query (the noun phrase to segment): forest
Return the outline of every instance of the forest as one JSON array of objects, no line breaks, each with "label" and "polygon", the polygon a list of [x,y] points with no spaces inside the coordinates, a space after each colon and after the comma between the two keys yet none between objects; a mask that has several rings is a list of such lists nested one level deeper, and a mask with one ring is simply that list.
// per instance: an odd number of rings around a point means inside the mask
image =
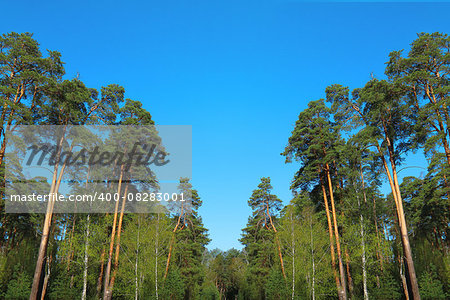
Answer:
[{"label": "forest", "polygon": [[[119,186],[104,185],[102,189],[116,189],[123,201],[118,201],[112,213],[55,213],[49,202],[45,213],[8,213],[4,205],[9,200],[5,192],[8,170],[12,169],[16,179],[23,176],[14,161],[5,159],[8,140],[7,131],[13,132],[20,125],[131,125],[144,128],[155,123],[140,101],[127,98],[125,88],[114,83],[96,89],[86,86],[79,77],[67,78],[61,53],[43,49],[31,33],[10,32],[0,36],[0,97],[1,101],[0,164],[2,174],[0,216],[0,299],[7,299],[248,299],[449,299],[450,293],[450,120],[450,37],[443,33],[419,33],[408,49],[392,51],[386,59],[385,74],[378,78],[374,74],[364,86],[351,89],[343,83],[330,84],[316,99],[310,99],[306,109],[299,111],[298,120],[276,120],[276,122],[293,121],[295,125],[285,145],[278,145],[285,162],[299,166],[291,181],[292,200],[286,204],[274,193],[270,177],[263,177],[246,200],[252,212],[241,235],[242,249],[207,249],[210,239],[199,211],[203,202],[214,199],[202,199],[189,178],[179,178],[178,189],[189,196],[190,208],[149,213],[124,213],[125,196],[142,188],[129,179],[132,175],[124,173],[120,166],[114,166],[120,177]],[[423,152],[427,160],[421,177],[401,176],[404,169],[419,167],[405,164],[405,157]],[[88,174],[103,171],[83,169],[72,170],[76,189],[88,189]],[[42,189],[58,194],[59,182],[53,184],[26,186],[30,193]],[[147,189],[157,189],[159,179],[153,177],[146,184]],[[91,147],[97,142],[84,135],[81,141]],[[65,166],[56,164],[54,169],[62,173]]]}]

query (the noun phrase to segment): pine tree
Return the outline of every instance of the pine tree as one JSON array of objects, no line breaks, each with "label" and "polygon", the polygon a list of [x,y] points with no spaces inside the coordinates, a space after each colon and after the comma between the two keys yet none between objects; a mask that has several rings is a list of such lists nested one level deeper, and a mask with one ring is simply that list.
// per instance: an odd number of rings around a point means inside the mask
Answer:
[{"label": "pine tree", "polygon": [[210,241],[207,234],[207,229],[204,227],[201,216],[199,216],[198,211],[202,204],[202,202],[196,190],[192,188],[192,185],[187,178],[180,179],[179,190],[183,195],[184,201],[181,207],[173,216],[173,222],[176,229],[173,232],[173,237],[168,248],[172,247],[174,262],[170,265],[171,248],[169,250],[164,281],[164,286],[171,269],[171,265],[175,264],[181,275],[184,283],[184,297],[188,299],[195,298],[198,294],[204,278],[204,270],[201,263],[205,247]]},{"label": "pine tree", "polygon": [[[250,278],[258,277],[252,284],[255,292],[254,297],[259,297],[256,299],[262,299],[265,294],[265,283],[272,268],[275,264],[275,259],[278,260],[281,273],[285,279],[285,275],[283,256],[276,226],[278,214],[281,209],[281,200],[275,195],[271,194],[272,187],[270,182],[270,178],[263,177],[257,189],[253,191],[252,195],[248,201],[248,205],[252,208],[252,215],[249,219],[247,227],[243,229],[242,237],[240,240],[245,246],[246,251],[248,254],[250,264],[249,273]],[[274,258],[275,252],[279,259]]]},{"label": "pine tree", "polygon": [[[347,299],[347,294],[346,281],[341,248],[340,237],[337,221],[337,217],[332,176],[338,171],[332,168],[338,160],[339,146],[342,143],[338,133],[338,129],[331,123],[330,116],[330,110],[325,104],[323,99],[315,101],[311,101],[308,105],[308,108],[300,113],[294,129],[285,150],[282,155],[286,156],[286,162],[290,162],[294,159],[301,162],[301,168],[295,175],[291,187],[292,191],[310,190],[312,186],[320,186],[324,201],[327,217],[330,240],[331,260],[333,270],[335,270],[334,242],[335,243],[338,262],[339,276],[335,275],[336,284],[340,298]],[[328,195],[330,200],[331,212],[328,203]]]},{"label": "pine tree", "polygon": [[375,148],[388,178],[396,207],[401,234],[400,234],[405,258],[408,268],[408,275],[411,286],[411,293],[415,299],[420,299],[420,293],[418,287],[416,275],[404,212],[402,196],[400,192],[397,168],[401,161],[403,154],[411,149],[411,126],[406,120],[414,119],[414,115],[409,106],[405,104],[406,98],[402,89],[384,80],[371,79],[363,89],[356,89],[353,93],[353,99],[350,99],[348,89],[339,85],[334,85],[327,88],[327,99],[331,104],[337,120],[354,120],[353,126],[359,130],[358,134],[360,140],[364,140],[367,146]]}]

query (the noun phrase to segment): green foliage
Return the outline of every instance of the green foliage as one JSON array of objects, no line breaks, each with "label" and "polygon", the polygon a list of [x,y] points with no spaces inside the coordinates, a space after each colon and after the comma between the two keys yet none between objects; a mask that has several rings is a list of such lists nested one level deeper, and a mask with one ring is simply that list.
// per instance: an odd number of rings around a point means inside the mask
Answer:
[{"label": "green foliage", "polygon": [[427,300],[447,299],[447,296],[443,289],[443,285],[437,276],[434,266],[432,266],[429,271],[423,272],[419,279],[419,286],[421,291],[421,295],[422,299]]},{"label": "green foliage", "polygon": [[205,252],[203,263],[206,268],[206,276],[204,286],[214,286],[214,288],[218,293],[220,297],[224,297],[228,299],[233,299],[243,292],[247,290],[246,274],[247,266],[244,252],[235,249],[231,249],[225,252],[221,252],[218,248],[210,251]]},{"label": "green foliage", "polygon": [[322,221],[323,216],[321,212],[317,213],[311,205],[312,203],[306,192],[297,196],[284,210],[280,222],[280,239],[284,249],[287,278],[286,283],[291,295],[294,290],[294,296],[301,298],[312,298],[313,294],[316,299],[324,299],[332,297],[336,294],[336,287],[330,265],[329,241],[327,233]]},{"label": "green foliage", "polygon": [[272,188],[269,178],[262,177],[257,189],[254,190],[248,203],[252,210],[252,215],[249,220],[240,240],[245,246],[245,250],[247,257],[249,263],[246,276],[249,283],[249,288],[252,299],[262,299],[265,294],[265,287],[271,269],[275,266],[279,267],[276,250],[274,225],[276,227],[278,213],[281,208],[281,200],[276,196],[270,193]]},{"label": "green foliage", "polygon": [[[449,212],[450,178],[450,58],[450,37],[442,33],[420,33],[407,52],[395,51],[390,53],[386,69],[387,79],[371,79],[363,87],[352,90],[336,83],[325,89],[325,98],[312,102],[300,113],[283,154],[288,162],[299,162],[300,166],[291,183],[294,199],[283,208],[281,199],[273,194],[270,178],[264,176],[248,200],[252,213],[242,233],[243,250],[207,250],[208,232],[199,213],[203,201],[187,178],[180,179],[179,190],[186,195],[186,204],[175,203],[171,213],[124,215],[116,280],[112,297],[119,299],[289,299],[336,299],[335,271],[332,266],[329,235],[322,186],[330,179],[335,198],[336,215],[347,277],[353,280],[347,287],[351,299],[363,299],[365,286],[370,299],[401,299],[404,292],[400,275],[405,273],[403,251],[398,228],[398,218],[391,195],[386,197],[380,192],[383,182],[384,158],[391,169],[402,164],[406,153],[421,149],[429,160],[427,173],[422,178],[404,177],[400,187],[422,299],[445,299],[450,297]],[[126,98],[124,87],[111,83],[98,90],[87,86],[78,78],[66,79],[60,52],[53,51],[41,52],[39,44],[30,33],[8,33],[0,36],[0,149],[8,143],[19,143],[14,139],[6,141],[5,128],[28,124],[154,125],[152,116],[139,101]],[[86,279],[87,299],[101,298],[113,216],[102,214],[54,214],[43,273],[50,274],[46,298],[51,299],[74,299],[79,297]],[[44,216],[33,214],[6,214],[4,208],[4,181],[0,206],[0,297],[6,299],[28,299]],[[115,144],[126,150],[128,140],[161,140],[151,127],[136,139],[142,127],[131,127],[104,141],[90,134],[82,134],[71,142],[88,147],[101,146],[109,149]],[[66,173],[76,180],[69,186],[75,193],[112,188],[85,185],[87,168],[68,167]],[[132,168],[132,176],[148,178],[144,183],[130,183],[129,192],[158,189],[158,182],[149,168]],[[18,160],[22,150],[19,144],[17,157],[10,159],[8,167],[15,180],[23,176]],[[35,180],[23,188],[27,191],[41,193],[50,187]],[[174,248],[167,278],[164,274],[171,244]],[[278,246],[284,259],[286,280],[281,271]],[[0,153],[0,175],[4,175],[3,153]],[[94,176],[102,175],[106,169],[91,170]]]},{"label": "green foliage", "polygon": [[11,279],[8,285],[6,294],[4,295],[4,299],[20,300],[21,299],[28,299],[29,295],[29,291],[31,287],[32,279],[30,275],[29,275],[18,267],[15,267],[15,269]]},{"label": "green foliage", "polygon": [[72,299],[77,298],[80,293],[80,289],[81,277],[73,275],[65,270],[61,270],[59,274],[55,276],[54,281],[53,279],[49,287],[50,291],[48,295],[50,299],[55,300]]},{"label": "green foliage", "polygon": [[181,179],[179,186],[180,193],[184,193],[186,202],[182,203],[182,208],[174,214],[172,221],[176,225],[180,219],[180,230],[175,233],[174,262],[176,264],[184,283],[185,291],[184,298],[194,298],[203,283],[204,277],[204,268],[201,263],[206,247],[210,240],[208,237],[207,230],[203,225],[202,219],[198,214],[198,210],[201,206],[202,202],[196,190],[192,188],[192,184],[186,179]]},{"label": "green foliage", "polygon": [[401,287],[398,280],[389,272],[385,272],[379,279],[380,283],[379,282],[379,287],[375,285],[370,290],[370,294],[374,299],[387,300],[401,299],[402,294]]},{"label": "green foliage", "polygon": [[165,281],[160,295],[162,300],[176,300],[183,299],[184,297],[184,287],[183,280],[181,276],[179,271],[175,268],[172,268],[169,272]]},{"label": "green foliage", "polygon": [[277,268],[278,269],[272,269],[269,275],[266,286],[266,299],[268,300],[287,299],[289,294],[289,292],[286,286],[286,283],[282,275],[281,271]]},{"label": "green foliage", "polygon": [[218,290],[214,284],[210,283],[206,284],[205,283],[202,287],[200,295],[198,299],[213,300],[220,300],[221,298],[220,294]]}]

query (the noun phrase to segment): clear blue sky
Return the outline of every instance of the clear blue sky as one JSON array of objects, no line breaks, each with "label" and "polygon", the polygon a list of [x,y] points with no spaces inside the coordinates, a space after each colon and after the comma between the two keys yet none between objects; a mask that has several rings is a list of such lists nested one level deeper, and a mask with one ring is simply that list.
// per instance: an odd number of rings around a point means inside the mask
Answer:
[{"label": "clear blue sky", "polygon": [[[284,165],[284,158],[280,156],[300,111],[306,107],[308,101],[324,97],[325,86],[334,83],[346,84],[353,88],[363,85],[370,77],[372,71],[377,78],[383,77],[384,64],[390,51],[408,47],[418,32],[450,31],[450,3],[323,3],[275,0],[271,1],[168,1],[22,1],[18,2],[6,1],[1,4],[0,32],[33,32],[43,48],[61,51],[69,79],[78,73],[87,86],[99,88],[110,83],[118,83],[126,88],[128,98],[142,101],[158,124],[188,124],[193,126],[193,182],[204,202],[200,212],[213,240],[208,248],[241,248],[238,239],[250,213],[246,202],[262,176],[271,176],[275,192],[286,204],[290,199],[289,183],[298,165]],[[412,165],[422,164],[416,156],[407,161]],[[410,174],[420,175],[421,170],[410,170]]]}]

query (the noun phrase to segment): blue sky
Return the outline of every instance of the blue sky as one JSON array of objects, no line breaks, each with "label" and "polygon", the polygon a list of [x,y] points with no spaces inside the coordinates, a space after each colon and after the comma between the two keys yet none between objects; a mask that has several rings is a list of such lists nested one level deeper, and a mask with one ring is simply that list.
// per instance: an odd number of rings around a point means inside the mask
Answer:
[{"label": "blue sky", "polygon": [[[419,32],[450,31],[450,3],[351,3],[284,1],[173,1],[164,1],[55,1],[35,2],[21,1],[21,8],[11,1],[2,3],[1,33],[31,31],[44,48],[60,51],[66,64],[67,78],[73,78],[78,73],[87,86],[99,88],[110,83],[118,83],[126,88],[128,98],[142,101],[159,125],[193,125],[193,182],[204,202],[200,212],[213,240],[208,248],[241,248],[238,239],[250,213],[247,200],[262,176],[271,176],[275,192],[286,204],[290,199],[289,183],[298,166],[284,164],[282,152],[300,111],[304,109],[309,101],[324,97],[324,90],[329,84],[340,83],[355,88],[364,84],[373,72],[375,77],[382,78],[388,53],[393,50],[406,49]],[[409,165],[424,164],[420,155],[407,159]],[[409,174],[419,175],[422,170],[408,169]]]}]

